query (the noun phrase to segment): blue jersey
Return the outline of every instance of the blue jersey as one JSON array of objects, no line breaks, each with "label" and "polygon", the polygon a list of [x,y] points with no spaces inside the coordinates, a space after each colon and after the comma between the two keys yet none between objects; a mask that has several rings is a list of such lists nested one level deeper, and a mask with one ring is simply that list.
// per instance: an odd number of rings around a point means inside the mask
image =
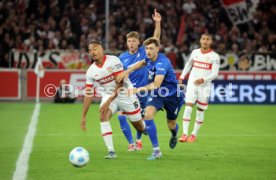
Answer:
[{"label": "blue jersey", "polygon": [[[132,54],[131,54],[127,51],[121,54],[119,57],[122,63],[125,70],[132,66],[136,63],[140,61],[145,59],[146,57],[145,47],[143,46],[137,49],[139,50],[136,53]],[[134,71],[135,72],[130,73],[129,78],[132,83],[136,88],[144,86],[148,84],[148,69],[147,67],[143,67],[141,68]]]},{"label": "blue jersey", "polygon": [[[167,94],[165,89],[167,89],[169,93],[167,96],[171,96],[176,94],[177,92],[177,84],[178,82],[176,78],[175,72],[169,59],[162,53],[158,53],[157,61],[153,62],[150,59],[146,58],[146,62],[151,68],[149,74],[153,74],[152,81],[153,81],[156,75],[164,75],[164,79],[162,83],[160,88],[162,88],[161,93],[163,95]],[[154,94],[157,95],[158,89],[156,90],[154,90]]]}]

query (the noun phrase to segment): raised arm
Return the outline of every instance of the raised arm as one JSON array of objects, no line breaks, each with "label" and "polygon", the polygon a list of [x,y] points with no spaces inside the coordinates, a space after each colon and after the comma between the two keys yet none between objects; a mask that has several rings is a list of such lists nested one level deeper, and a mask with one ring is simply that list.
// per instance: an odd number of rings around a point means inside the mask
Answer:
[{"label": "raised arm", "polygon": [[155,22],[155,28],[153,37],[158,38],[156,39],[160,39],[161,35],[161,22],[162,16],[161,18],[160,12],[159,14],[155,8],[154,11],[154,15],[153,13],[152,17]]}]

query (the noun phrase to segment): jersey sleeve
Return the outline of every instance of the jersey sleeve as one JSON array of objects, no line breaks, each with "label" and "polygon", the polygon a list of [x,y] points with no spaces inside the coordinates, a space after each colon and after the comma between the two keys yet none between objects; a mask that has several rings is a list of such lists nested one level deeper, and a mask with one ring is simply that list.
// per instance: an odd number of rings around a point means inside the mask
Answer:
[{"label": "jersey sleeve", "polygon": [[188,74],[192,67],[193,63],[193,52],[195,51],[193,51],[190,56],[186,64],[185,65],[185,66],[179,79],[182,80],[184,80],[187,74]]},{"label": "jersey sleeve", "polygon": [[213,80],[218,76],[220,64],[220,58],[218,54],[216,54],[212,63],[212,70],[211,74],[210,74],[202,79],[205,81],[203,82],[207,81],[211,81]]},{"label": "jersey sleeve", "polygon": [[119,58],[115,56],[112,56],[115,58],[112,58],[112,72],[115,77],[117,75],[124,71],[123,65]]},{"label": "jersey sleeve", "polygon": [[95,82],[94,81],[91,76],[90,77],[88,71],[86,74],[86,83],[85,87],[90,88],[94,87]]}]

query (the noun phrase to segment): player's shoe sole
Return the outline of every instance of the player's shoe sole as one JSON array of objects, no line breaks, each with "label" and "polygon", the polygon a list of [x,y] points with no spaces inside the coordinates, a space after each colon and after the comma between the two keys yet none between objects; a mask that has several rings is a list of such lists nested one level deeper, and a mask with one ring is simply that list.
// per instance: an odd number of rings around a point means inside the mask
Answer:
[{"label": "player's shoe sole", "polygon": [[184,134],[179,138],[179,142],[187,142],[188,136],[185,134]]},{"label": "player's shoe sole", "polygon": [[196,136],[194,135],[192,135],[188,137],[187,140],[188,143],[192,143],[196,141]]},{"label": "player's shoe sole", "polygon": [[177,136],[175,137],[172,136],[170,139],[169,144],[170,148],[173,149],[176,147],[177,143]]}]

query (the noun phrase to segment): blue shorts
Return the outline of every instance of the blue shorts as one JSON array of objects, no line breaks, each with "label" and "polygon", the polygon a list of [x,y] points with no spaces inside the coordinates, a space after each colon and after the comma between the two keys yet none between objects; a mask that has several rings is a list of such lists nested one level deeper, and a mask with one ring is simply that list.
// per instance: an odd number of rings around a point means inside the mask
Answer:
[{"label": "blue shorts", "polygon": [[145,96],[144,94],[141,94],[139,97],[139,94],[136,94],[139,100],[141,109],[141,114],[143,118],[144,116],[144,114],[145,110],[148,97],[149,96]]},{"label": "blue shorts", "polygon": [[148,99],[146,106],[154,106],[158,112],[160,110],[163,108],[166,110],[167,118],[169,120],[176,120],[183,104],[184,104],[184,94],[182,93],[178,94],[181,96],[177,97],[177,92],[175,95],[167,97],[161,97],[159,96],[155,97],[149,96]]}]

